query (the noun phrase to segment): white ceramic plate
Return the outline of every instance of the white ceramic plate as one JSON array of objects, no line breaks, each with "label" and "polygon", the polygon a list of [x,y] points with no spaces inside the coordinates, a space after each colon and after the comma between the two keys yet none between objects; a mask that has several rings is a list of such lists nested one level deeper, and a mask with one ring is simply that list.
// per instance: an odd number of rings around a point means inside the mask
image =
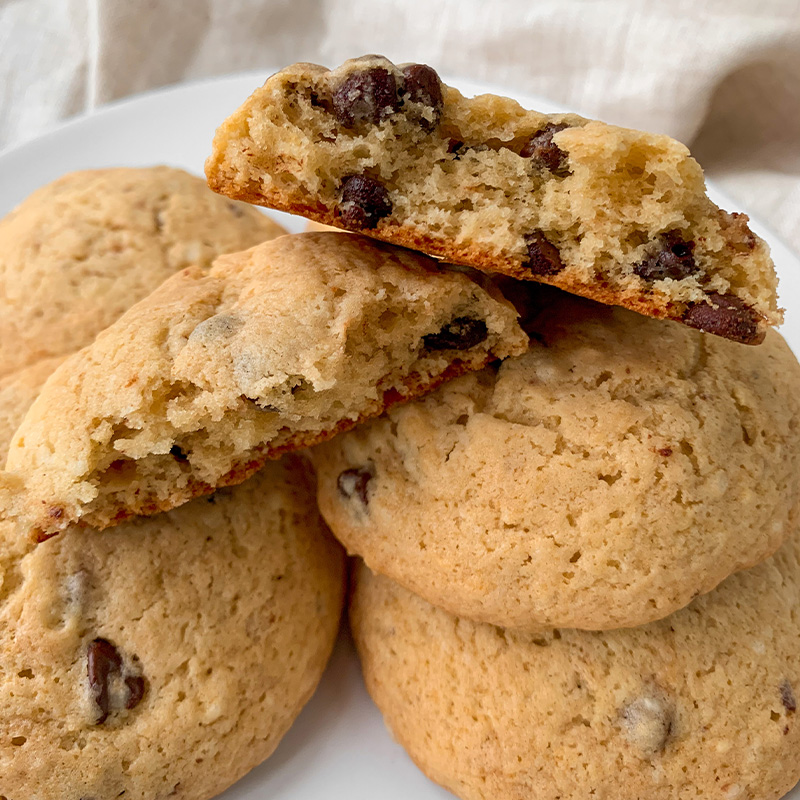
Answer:
[{"label": "white ceramic plate", "polygon": [[[318,691],[270,759],[221,796],[226,800],[374,800],[445,800],[453,796],[426,779],[388,734],[379,714],[366,693],[350,638],[343,633]],[[0,154],[0,217],[8,212],[35,189],[72,170],[116,166],[141,166],[164,163],[201,174],[215,128],[271,72],[267,70],[179,86],[141,95],[107,107],[90,116],[75,120],[40,138]],[[800,351],[800,260],[757,221],[752,228],[770,243],[780,278],[782,303],[790,310],[783,331],[796,353]],[[563,110],[540,98],[516,94],[524,106],[552,112]],[[450,81],[468,95],[497,90],[492,87],[458,79]],[[292,231],[302,231],[305,221],[275,211],[273,215]],[[728,210],[738,210],[736,205],[711,186],[712,199]],[[790,800],[800,800],[800,788],[793,792]]]}]

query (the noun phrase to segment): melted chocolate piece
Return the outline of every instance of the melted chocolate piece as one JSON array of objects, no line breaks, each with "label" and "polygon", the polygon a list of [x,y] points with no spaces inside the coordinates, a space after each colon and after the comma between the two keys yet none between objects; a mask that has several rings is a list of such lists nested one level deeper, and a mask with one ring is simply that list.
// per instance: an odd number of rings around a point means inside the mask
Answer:
[{"label": "melted chocolate piece", "polygon": [[345,226],[351,229],[373,229],[381,219],[391,214],[393,206],[387,190],[380,182],[366,175],[354,175],[344,179],[342,183],[342,195],[340,205],[336,212],[339,218]]},{"label": "melted chocolate piece", "polygon": [[443,327],[439,332],[425,335],[423,341],[425,348],[431,351],[454,349],[467,350],[485,341],[488,335],[488,331],[485,321],[468,317],[457,317]]},{"label": "melted chocolate piece", "polygon": [[684,322],[691,327],[736,341],[750,344],[760,342],[759,327],[760,316],[736,296],[708,293],[709,303],[698,303],[690,306],[684,316]]},{"label": "melted chocolate piece", "polygon": [[652,252],[641,262],[634,266],[634,272],[648,282],[669,278],[675,280],[681,280],[698,273],[698,269],[693,256],[694,241],[685,241],[680,231],[674,230],[665,233],[661,238],[658,249]]},{"label": "melted chocolate piece", "polygon": [[359,499],[362,505],[366,508],[369,502],[369,486],[370,482],[374,476],[374,468],[371,464],[366,466],[358,468],[352,468],[344,471],[338,476],[337,483],[337,487],[340,494],[345,500]]},{"label": "melted chocolate piece", "polygon": [[564,266],[562,262],[558,248],[547,239],[543,232],[537,230],[525,235],[525,242],[527,247],[529,259],[525,266],[535,275],[549,276],[557,274],[563,270]]},{"label": "melted chocolate piece", "polygon": [[530,158],[554,174],[563,174],[567,168],[567,154],[552,141],[554,134],[569,127],[566,123],[547,123],[543,128],[533,134],[521,149],[519,154],[524,158]]},{"label": "melted chocolate piece", "polygon": [[441,117],[444,102],[441,82],[436,71],[428,65],[422,64],[413,64],[403,68],[404,86],[405,93],[411,101],[422,104],[431,108],[433,115],[432,120],[420,116],[419,124],[428,131],[433,130],[438,124]]},{"label": "melted chocolate piece", "polygon": [[384,68],[374,67],[362,71],[351,73],[333,94],[332,100],[334,115],[343,127],[352,128],[364,122],[376,124],[384,118],[399,110],[400,104],[394,75]]},{"label": "melted chocolate piece", "polygon": [[122,664],[121,656],[114,646],[106,640],[97,638],[89,646],[87,654],[87,669],[89,682],[92,695],[100,711],[97,721],[98,725],[104,723],[108,717],[110,712],[109,682],[113,674],[120,671]]},{"label": "melted chocolate piece", "polygon": [[99,711],[96,724],[100,725],[104,723],[113,709],[111,690],[112,681],[123,677],[127,695],[124,701],[124,707],[129,710],[133,709],[142,701],[146,688],[145,678],[137,675],[124,675],[125,670],[122,657],[116,647],[106,639],[98,638],[91,642],[87,650],[87,671],[91,693]]}]

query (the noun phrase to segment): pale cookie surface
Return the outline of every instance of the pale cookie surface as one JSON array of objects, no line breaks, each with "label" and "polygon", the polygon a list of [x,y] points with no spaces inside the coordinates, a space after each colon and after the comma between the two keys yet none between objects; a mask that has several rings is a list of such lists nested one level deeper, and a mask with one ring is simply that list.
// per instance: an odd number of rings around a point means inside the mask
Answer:
[{"label": "pale cookie surface", "polygon": [[0,377],[0,466],[4,465],[7,458],[9,445],[13,435],[24,418],[28,410],[38,395],[42,386],[55,369],[61,364],[66,356],[54,356],[34,363],[17,371]]},{"label": "pale cookie surface", "polygon": [[294,455],[269,465],[250,481],[151,519],[141,519],[104,534],[73,529],[19,557],[20,539],[8,522],[0,533],[0,794],[6,800],[69,800],[98,799],[163,800],[169,797],[204,800],[218,794],[270,755],[316,687],[335,640],[344,591],[344,558],[315,509],[307,467]]},{"label": "pale cookie surface", "polygon": [[608,303],[622,305],[652,316],[670,318],[737,341],[759,343],[768,327],[782,320],[776,297],[777,280],[767,245],[750,231],[745,215],[722,212],[706,195],[702,170],[684,145],[668,137],[620,128],[570,114],[548,115],[526,110],[509,98],[485,95],[469,99],[442,83],[433,68],[420,64],[397,66],[381,56],[364,56],[330,70],[311,64],[298,63],[273,75],[218,129],[206,169],[210,187],[233,198],[301,214],[322,223],[352,230],[481,269],[542,281]]},{"label": "pale cookie surface", "polygon": [[242,250],[285,233],[279,225],[247,205],[228,201],[210,192],[202,180],[183,171],[166,167],[132,169],[126,168],[74,172],[38,190],[0,222],[0,377],[48,356],[73,352],[90,343],[97,334],[171,275],[192,264],[208,265],[217,255]]},{"label": "pale cookie surface", "polygon": [[776,550],[792,530],[800,502],[800,366],[782,338],[772,330],[761,348],[749,348],[676,325],[544,288],[539,294],[539,307],[528,308],[526,327],[532,335],[529,353],[444,385],[435,393],[314,449],[321,509],[336,537],[374,569],[453,613],[503,626],[531,631],[560,626],[593,629],[628,627],[667,616],[735,571],[757,564]]},{"label": "pale cookie surface", "polygon": [[634,629],[599,632],[553,630],[534,637],[455,617],[361,566],[351,604],[350,619],[367,686],[393,734],[427,775],[465,800],[696,800],[777,800],[800,779],[800,726],[797,711],[800,683],[800,537],[796,533],[773,558],[750,571],[734,575],[718,588],[667,619]]},{"label": "pale cookie surface", "polygon": [[74,520],[104,528],[134,514],[165,510],[216,487],[242,481],[270,457],[320,441],[402,400],[412,398],[461,373],[483,367],[488,361],[525,351],[528,340],[518,324],[516,310],[491,286],[458,270],[447,270],[423,256],[358,237],[329,232],[280,237],[244,253],[219,258],[210,268],[192,267],[173,277],[104,332],[89,347],[67,359],[47,382],[11,444],[7,468],[24,476],[30,495],[23,523],[40,538],[58,531]]}]

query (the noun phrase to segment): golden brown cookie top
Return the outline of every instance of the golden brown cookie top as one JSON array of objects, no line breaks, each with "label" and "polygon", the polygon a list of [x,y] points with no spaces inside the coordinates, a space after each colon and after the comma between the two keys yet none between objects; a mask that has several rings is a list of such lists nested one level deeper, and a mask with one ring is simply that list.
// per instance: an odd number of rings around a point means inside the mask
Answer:
[{"label": "golden brown cookie top", "polygon": [[105,169],[71,173],[36,191],[0,222],[0,376],[50,356],[73,352],[91,342],[97,334],[171,275],[192,264],[207,265],[221,253],[238,251],[286,232],[272,220],[244,204],[223,200],[209,191],[202,180],[176,168],[154,167]]}]

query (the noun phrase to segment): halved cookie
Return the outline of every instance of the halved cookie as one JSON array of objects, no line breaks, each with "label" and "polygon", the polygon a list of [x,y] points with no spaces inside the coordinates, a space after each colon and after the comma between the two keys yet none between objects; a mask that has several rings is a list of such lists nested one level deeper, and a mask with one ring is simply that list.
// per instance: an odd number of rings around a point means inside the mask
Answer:
[{"label": "halved cookie", "polygon": [[777,280],[766,244],[750,231],[745,215],[722,212],[706,195],[702,170],[684,145],[668,137],[625,129],[567,114],[548,115],[526,110],[509,98],[487,95],[469,99],[442,83],[434,70],[423,64],[396,66],[381,56],[363,56],[331,71],[312,64],[295,64],[272,76],[218,129],[206,168],[210,187],[230,197],[301,214],[319,222],[351,230],[477,268],[540,281],[607,303],[621,305],[651,316],[673,319],[736,341],[755,344],[763,340],[766,329],[782,320],[776,297]]},{"label": "halved cookie", "polygon": [[447,379],[526,349],[528,339],[519,326],[515,309],[489,283],[485,286],[462,270],[447,270],[425,257],[359,237],[325,232],[282,237],[245,252],[220,258],[209,268],[187,268],[131,309],[84,350],[68,358],[49,379],[11,443],[7,469],[20,472],[28,488],[24,525],[42,539],[77,521],[103,528],[132,516],[166,510],[220,486],[241,482],[269,458],[321,441],[395,404],[429,391]]}]

